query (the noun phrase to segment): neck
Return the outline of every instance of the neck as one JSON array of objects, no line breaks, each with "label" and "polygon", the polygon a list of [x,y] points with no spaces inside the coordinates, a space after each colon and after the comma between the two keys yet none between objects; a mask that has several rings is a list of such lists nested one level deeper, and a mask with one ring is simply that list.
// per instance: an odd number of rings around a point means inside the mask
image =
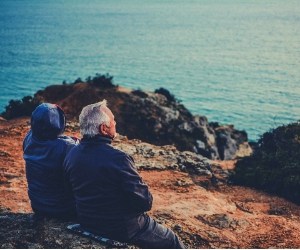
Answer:
[{"label": "neck", "polygon": [[110,143],[111,143],[112,139],[111,137],[110,139],[110,137],[99,134],[91,136],[89,135],[84,135],[82,139],[85,140],[101,140],[106,141]]}]

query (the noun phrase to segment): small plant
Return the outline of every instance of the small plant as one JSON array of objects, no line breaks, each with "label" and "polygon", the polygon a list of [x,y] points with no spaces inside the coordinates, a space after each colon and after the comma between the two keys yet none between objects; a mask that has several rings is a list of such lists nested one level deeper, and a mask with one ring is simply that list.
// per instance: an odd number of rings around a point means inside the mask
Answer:
[{"label": "small plant", "polygon": [[164,95],[167,99],[167,100],[171,102],[175,102],[177,101],[174,95],[169,92],[170,91],[166,89],[161,87],[161,88],[155,90],[154,92],[160,94]]},{"label": "small plant", "polygon": [[76,79],[73,84],[82,83],[83,82],[81,78],[80,77]]},{"label": "small plant", "polygon": [[135,90],[133,90],[132,93],[133,94],[142,98],[144,98],[148,97],[148,94],[143,91],[139,89]]},{"label": "small plant", "polygon": [[90,75],[86,80],[86,82],[94,86],[105,89],[114,88],[118,86],[116,85],[114,85],[113,82],[113,76],[110,76],[108,73],[104,75],[97,73],[95,77],[91,78]]},{"label": "small plant", "polygon": [[6,119],[10,119],[19,117],[24,116],[30,116],[33,111],[40,103],[40,102],[35,99],[31,96],[26,96],[20,100],[10,100],[8,105],[6,106],[5,110],[1,115]]}]

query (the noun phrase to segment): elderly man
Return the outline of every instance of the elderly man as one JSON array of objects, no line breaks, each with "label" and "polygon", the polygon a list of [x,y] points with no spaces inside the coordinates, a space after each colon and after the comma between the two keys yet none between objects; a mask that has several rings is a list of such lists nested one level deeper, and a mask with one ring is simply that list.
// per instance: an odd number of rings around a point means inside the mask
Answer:
[{"label": "elderly man", "polygon": [[106,99],[101,102],[89,105],[84,107],[79,117],[80,127],[80,131],[83,137],[79,145],[73,148],[67,156],[64,163],[66,176],[69,180],[71,184],[75,198],[78,217],[81,226],[87,230],[105,237],[134,244],[142,248],[184,248],[184,246],[177,237],[174,232],[157,223],[144,212],[151,210],[152,204],[152,196],[147,186],[142,180],[134,166],[133,159],[125,153],[112,147],[110,142],[116,137],[116,123],[113,115],[111,111],[106,105]]}]

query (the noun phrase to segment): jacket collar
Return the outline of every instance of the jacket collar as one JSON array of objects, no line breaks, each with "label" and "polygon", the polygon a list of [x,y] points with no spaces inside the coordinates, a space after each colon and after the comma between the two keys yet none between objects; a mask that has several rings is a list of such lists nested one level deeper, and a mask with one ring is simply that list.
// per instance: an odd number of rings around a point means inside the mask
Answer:
[{"label": "jacket collar", "polygon": [[84,136],[81,141],[81,143],[102,143],[111,144],[112,140],[112,139],[105,137],[101,135],[97,135],[93,137],[88,137]]}]

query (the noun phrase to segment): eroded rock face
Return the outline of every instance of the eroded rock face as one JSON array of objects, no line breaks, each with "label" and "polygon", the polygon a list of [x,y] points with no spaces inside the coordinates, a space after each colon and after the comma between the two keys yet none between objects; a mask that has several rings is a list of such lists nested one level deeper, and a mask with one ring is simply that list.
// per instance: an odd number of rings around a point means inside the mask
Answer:
[{"label": "eroded rock face", "polygon": [[42,102],[49,102],[59,104],[70,118],[78,119],[79,114],[84,106],[106,99],[110,108],[114,112],[117,123],[117,128],[120,133],[127,136],[131,139],[137,139],[157,145],[175,145],[178,150],[185,151],[192,151],[211,159],[233,159],[238,156],[245,156],[241,152],[247,155],[248,151],[240,151],[240,145],[248,145],[247,135],[246,132],[236,130],[233,126],[228,126],[210,125],[205,116],[194,116],[181,104],[177,101],[168,99],[165,95],[158,93],[138,91],[132,91],[121,87],[103,88],[86,83],[76,83],[78,84],[57,85],[49,86],[45,90],[37,92],[34,98]]},{"label": "eroded rock face", "polygon": [[136,139],[130,140],[125,136],[119,135],[113,142],[114,147],[123,151],[132,156],[135,162],[135,165],[138,170],[175,170],[189,173],[193,178],[194,182],[202,186],[209,186],[221,183],[226,183],[229,175],[229,173],[226,169],[222,169],[216,162],[193,152],[187,151],[178,151],[175,146],[169,145],[161,146],[157,146],[146,143]]},{"label": "eroded rock face", "polygon": [[241,157],[250,155],[252,152],[252,150],[250,146],[247,142],[247,135],[245,131],[239,131],[235,129],[234,129],[233,125],[220,126],[217,122],[211,125],[214,129],[216,136],[216,142],[219,154],[220,159],[225,160],[229,160],[237,157]]}]

